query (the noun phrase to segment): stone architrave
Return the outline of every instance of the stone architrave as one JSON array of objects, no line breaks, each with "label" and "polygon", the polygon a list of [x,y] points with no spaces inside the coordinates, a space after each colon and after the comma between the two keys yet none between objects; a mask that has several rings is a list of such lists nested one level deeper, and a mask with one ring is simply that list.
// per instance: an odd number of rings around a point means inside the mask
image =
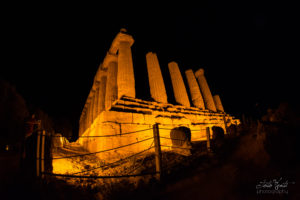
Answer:
[{"label": "stone architrave", "polygon": [[103,65],[106,69],[107,67],[107,79],[106,84],[105,103],[105,110],[109,110],[113,102],[118,99],[118,89],[117,82],[118,66],[117,61],[118,59],[116,55],[113,55],[108,53],[104,60]]},{"label": "stone architrave", "polygon": [[201,68],[195,72],[195,77],[197,78],[200,88],[200,89],[202,93],[205,104],[206,109],[216,112],[217,111],[216,108],[211,92],[206,80],[205,76],[204,75],[204,69]]},{"label": "stone architrave", "polygon": [[214,95],[213,97],[214,101],[217,111],[224,112],[224,109],[219,95]]},{"label": "stone architrave", "polygon": [[150,52],[146,54],[146,58],[148,75],[150,90],[151,96],[155,101],[164,103],[168,103],[167,100],[167,96],[165,86],[158,59],[156,54],[151,52]]},{"label": "stone architrave", "polygon": [[135,81],[133,65],[131,47],[134,42],[134,40],[131,35],[127,34],[125,29],[122,29],[117,35],[115,39],[114,39],[109,51],[110,54],[114,54],[116,55],[118,51],[118,73],[117,77],[118,93],[118,98],[120,98],[124,95],[126,96],[135,98]]},{"label": "stone architrave", "polygon": [[194,106],[201,109],[205,109],[204,101],[198,84],[194,74],[193,72],[194,71],[190,69],[185,71],[186,76],[189,87],[190,92],[192,100]]},{"label": "stone architrave", "polygon": [[184,83],[183,79],[180,72],[178,65],[176,62],[172,62],[168,63],[168,66],[171,78],[174,94],[176,102],[180,104],[185,106],[190,107],[190,104],[186,89]]}]

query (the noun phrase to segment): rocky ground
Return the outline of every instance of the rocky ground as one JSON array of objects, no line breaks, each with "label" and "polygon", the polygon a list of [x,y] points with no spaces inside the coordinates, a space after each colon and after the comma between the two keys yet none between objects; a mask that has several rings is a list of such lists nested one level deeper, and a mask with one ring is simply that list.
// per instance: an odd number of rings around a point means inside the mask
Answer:
[{"label": "rocky ground", "polygon": [[[9,199],[16,199],[20,197],[35,199],[140,199],[300,199],[298,188],[300,181],[298,148],[296,144],[297,138],[295,128],[283,124],[269,123],[244,127],[240,127],[236,136],[231,136],[213,143],[214,153],[206,152],[205,143],[193,143],[192,156],[184,156],[169,152],[163,152],[163,173],[160,182],[152,176],[135,178],[109,179],[82,179],[50,177],[43,181],[33,180],[19,173],[14,173],[19,176],[13,176],[7,185],[2,187]],[[76,157],[53,162],[53,173],[75,173],[83,170],[88,171],[83,175],[110,175],[151,172],[155,169],[153,153],[144,155],[100,170],[89,170],[106,164],[93,155],[87,156],[86,158]],[[275,180],[289,184],[282,185],[280,193],[272,194],[259,194],[257,188],[263,181]],[[73,145],[54,151],[54,157],[80,154],[84,152],[79,146]],[[276,192],[274,188],[269,189]]]}]

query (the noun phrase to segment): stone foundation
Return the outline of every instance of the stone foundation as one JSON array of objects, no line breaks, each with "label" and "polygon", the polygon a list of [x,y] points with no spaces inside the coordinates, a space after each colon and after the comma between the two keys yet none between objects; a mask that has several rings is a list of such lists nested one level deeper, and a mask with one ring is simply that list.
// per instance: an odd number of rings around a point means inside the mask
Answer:
[{"label": "stone foundation", "polygon": [[[183,126],[189,128],[191,132],[191,142],[206,140],[206,126],[211,128],[215,126],[220,127],[225,130],[225,126],[223,118],[224,114],[216,113],[206,110],[200,110],[196,108],[187,108],[183,106],[176,106],[171,104],[167,104],[147,101],[123,96],[120,100],[115,101],[110,111],[104,111],[97,117],[91,127],[84,132],[81,136],[101,136],[110,135],[107,137],[82,137],[78,140],[83,146],[91,152],[101,151],[114,148],[143,140],[154,136],[152,127],[155,123],[159,123],[160,143],[163,145],[172,146],[172,141],[163,137],[171,138],[171,130],[177,127]],[[107,152],[96,154],[102,159],[106,159],[113,160],[122,158],[144,150],[153,145],[154,147],[153,138],[144,142],[138,143],[130,146]],[[239,123],[240,122],[226,113],[227,127],[233,124]],[[161,147],[162,150],[172,150],[172,147]],[[127,133],[138,131],[141,131],[135,133],[127,134]],[[150,150],[154,152],[154,149]]]}]

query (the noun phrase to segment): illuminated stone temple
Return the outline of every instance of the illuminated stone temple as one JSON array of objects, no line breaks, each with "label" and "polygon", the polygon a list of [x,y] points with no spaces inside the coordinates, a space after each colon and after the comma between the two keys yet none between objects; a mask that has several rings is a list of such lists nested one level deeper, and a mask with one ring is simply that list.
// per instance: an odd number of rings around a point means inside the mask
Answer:
[{"label": "illuminated stone temple", "polygon": [[[174,149],[172,148],[171,131],[179,127],[184,127],[191,132],[191,142],[196,141],[202,141],[206,140],[206,127],[213,128],[214,126],[222,128],[226,135],[226,128],[233,124],[238,124],[239,120],[225,113],[219,95],[212,95],[204,74],[204,69],[199,69],[195,73],[190,69],[185,71],[185,77],[180,71],[178,64],[173,61],[168,64],[171,79],[171,83],[165,84],[172,84],[176,105],[169,103],[164,81],[159,62],[156,54],[151,52],[146,54],[146,59],[150,92],[153,101],[148,101],[136,98],[134,69],[132,58],[131,47],[134,42],[133,37],[127,33],[125,29],[121,29],[113,41],[103,61],[100,65],[94,79],[93,85],[88,96],[79,121],[79,136],[84,136],[79,138],[79,143],[90,152],[101,151],[118,147],[144,140],[153,136],[153,132],[152,128],[155,123],[159,123],[159,129],[161,149],[166,151]],[[113,159],[139,152],[153,145],[153,140],[151,139],[130,146],[98,154],[99,157],[105,159]],[[186,77],[187,85],[183,82]],[[89,136],[102,136],[100,137],[87,137]],[[188,91],[192,100],[189,99]]]}]

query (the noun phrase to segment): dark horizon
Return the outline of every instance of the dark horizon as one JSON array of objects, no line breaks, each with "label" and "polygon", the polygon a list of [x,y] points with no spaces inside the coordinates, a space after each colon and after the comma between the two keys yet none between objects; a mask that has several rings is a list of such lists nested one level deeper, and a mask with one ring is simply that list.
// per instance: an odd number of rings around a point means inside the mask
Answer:
[{"label": "dark horizon", "polygon": [[60,117],[70,119],[76,131],[81,112],[91,87],[97,69],[109,48],[112,41],[121,28],[126,28],[135,40],[132,50],[136,82],[137,98],[146,99],[150,97],[145,56],[150,51],[157,53],[163,74],[169,101],[173,103],[173,93],[167,67],[167,63],[171,61],[177,62],[185,80],[184,70],[204,68],[208,83],[213,94],[219,94],[226,112],[238,116],[243,113],[250,115],[255,115],[256,109],[273,107],[282,102],[296,102],[296,83],[297,77],[293,49],[295,36],[292,12],[288,14],[284,7],[270,7],[259,5],[253,8],[243,5],[238,9],[227,4],[225,5],[206,5],[190,8],[181,12],[174,10],[145,11],[126,13],[121,13],[111,16],[108,11],[86,11],[79,12],[55,9],[55,14],[47,10],[41,10],[31,15],[26,15],[6,16],[4,25],[5,29],[3,39],[6,50],[4,58],[6,64],[2,66],[0,78],[4,79],[15,85],[18,92],[25,98],[26,102],[41,108],[53,118]]}]

